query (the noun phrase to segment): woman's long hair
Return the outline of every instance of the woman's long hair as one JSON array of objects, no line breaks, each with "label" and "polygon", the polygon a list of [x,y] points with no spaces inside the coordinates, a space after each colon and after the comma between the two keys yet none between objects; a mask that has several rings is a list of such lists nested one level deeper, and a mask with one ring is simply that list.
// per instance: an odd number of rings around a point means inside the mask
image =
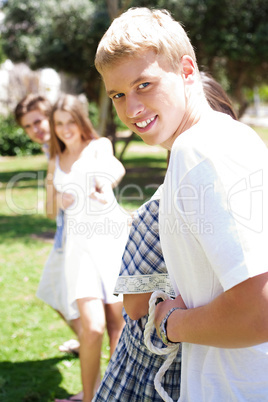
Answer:
[{"label": "woman's long hair", "polygon": [[209,74],[204,72],[200,72],[201,81],[206,98],[209,104],[213,110],[221,112],[230,115],[233,119],[237,120],[237,116],[232,106],[231,102],[226,93],[218,82]]},{"label": "woman's long hair", "polygon": [[50,146],[50,157],[52,158],[61,153],[65,150],[65,144],[60,140],[56,134],[55,129],[54,115],[57,110],[64,111],[70,113],[81,132],[82,138],[85,142],[86,141],[99,138],[99,136],[95,130],[89,118],[86,113],[84,105],[80,102],[78,98],[72,95],[66,94],[61,95],[52,108],[50,119],[50,129],[51,133]]}]

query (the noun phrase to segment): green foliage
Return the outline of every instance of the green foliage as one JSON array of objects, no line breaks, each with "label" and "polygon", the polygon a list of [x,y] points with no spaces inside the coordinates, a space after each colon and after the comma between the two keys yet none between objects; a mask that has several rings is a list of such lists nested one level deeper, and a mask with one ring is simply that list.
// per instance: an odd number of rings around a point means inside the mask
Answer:
[{"label": "green foliage", "polygon": [[57,0],[47,0],[42,2],[35,0],[27,0],[23,2],[19,0],[9,0],[6,10],[5,29],[3,33],[3,44],[6,54],[15,62],[25,61],[31,68],[35,69],[47,66],[54,68],[59,71],[64,71],[81,78],[84,83],[84,88],[89,98],[97,100],[98,96],[98,90],[99,84],[98,75],[94,67],[94,59],[97,46],[102,35],[109,24],[109,19],[106,11],[101,5],[101,1],[79,0],[66,0],[61,2]]},{"label": "green foliage", "polygon": [[266,102],[268,102],[268,85],[263,85],[265,86],[261,86],[259,89],[259,93],[261,101]]},{"label": "green foliage", "polygon": [[31,155],[40,154],[42,151],[40,145],[31,141],[28,136],[21,127],[18,127],[15,122],[13,115],[6,117],[0,116],[0,156],[14,156]]},{"label": "green foliage", "polygon": [[[261,102],[263,103],[267,103],[268,101],[268,86],[266,85],[264,85],[257,89],[257,93],[259,96]],[[252,103],[254,102],[254,90],[252,89],[244,88],[245,95],[251,104]]]},{"label": "green foliage", "polygon": [[146,6],[167,8],[176,20],[180,21],[188,34],[195,49],[199,68],[211,73],[224,87],[232,98],[240,104],[241,110],[245,107],[247,102],[244,96],[244,88],[252,88],[268,82],[268,4],[267,0],[181,0],[160,0],[156,2],[148,0],[134,0],[131,4]]},{"label": "green foliage", "polygon": [[[217,58],[222,57],[227,58],[231,60],[249,63],[251,67],[268,62],[268,27],[267,23],[268,15],[268,4],[266,0],[224,0],[220,1],[214,0],[157,0],[157,7],[162,7],[168,9],[172,14],[175,19],[181,22],[187,32],[196,51],[199,64],[210,66],[215,63]],[[147,6],[156,6],[154,1],[136,0],[132,4]]]},{"label": "green foliage", "polygon": [[[243,89],[268,84],[268,0],[153,0],[122,0],[117,2],[119,9],[134,6],[142,6],[168,9],[177,20],[181,22],[187,32],[196,51],[197,58],[200,69],[210,72],[224,87],[242,108],[246,106]],[[102,0],[67,0],[63,1],[55,0],[40,1],[36,0],[9,0],[5,7],[6,18],[3,34],[3,49],[7,56],[14,62],[24,61],[30,65],[33,69],[47,66],[67,72],[80,78],[83,83],[83,89],[89,98],[98,102],[100,83],[99,77],[94,67],[94,57],[98,43],[110,23],[106,2]]]},{"label": "green foliage", "polygon": [[94,127],[97,128],[99,119],[99,109],[97,104],[95,103],[97,102],[89,102],[88,105],[88,111],[89,117]]},{"label": "green foliage", "polygon": [[0,36],[0,64],[4,62],[6,58],[6,57],[3,50],[3,45],[1,35]]}]

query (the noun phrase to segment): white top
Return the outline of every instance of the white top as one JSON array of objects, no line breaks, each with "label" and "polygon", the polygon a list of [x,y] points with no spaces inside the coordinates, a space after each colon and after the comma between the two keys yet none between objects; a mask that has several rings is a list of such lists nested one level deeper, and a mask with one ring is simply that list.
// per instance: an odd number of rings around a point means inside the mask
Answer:
[{"label": "white top", "polygon": [[[193,308],[207,304],[221,293],[249,278],[266,272],[268,268],[268,221],[267,210],[263,207],[268,204],[268,153],[266,147],[253,130],[228,116],[217,112],[211,112],[188,131],[181,134],[173,144],[169,166],[165,179],[159,220],[161,244],[168,271],[177,294],[181,294],[187,308]],[[182,351],[182,368],[181,401],[205,401],[268,401],[268,343],[245,349],[223,349],[184,343]]]}]

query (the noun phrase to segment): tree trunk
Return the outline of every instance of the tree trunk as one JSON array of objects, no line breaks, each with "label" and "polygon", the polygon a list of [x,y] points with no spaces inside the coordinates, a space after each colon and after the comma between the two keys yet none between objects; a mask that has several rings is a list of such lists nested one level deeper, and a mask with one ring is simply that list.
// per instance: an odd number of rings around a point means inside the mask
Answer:
[{"label": "tree trunk", "polygon": [[234,96],[236,100],[238,103],[238,111],[237,116],[239,120],[242,117],[246,110],[249,105],[249,103],[246,98],[243,92],[243,86],[244,82],[245,74],[241,73],[240,74],[236,82],[234,90]]},{"label": "tree trunk", "polygon": [[99,118],[98,133],[102,136],[106,136],[107,127],[108,119],[109,121],[110,106],[110,102],[111,102],[108,96],[107,95],[105,87],[103,82],[101,82],[100,91],[99,105],[100,111]]},{"label": "tree trunk", "polygon": [[111,21],[116,17],[117,17],[119,10],[118,4],[118,0],[107,0],[107,5],[108,11]]},{"label": "tree trunk", "polygon": [[[114,122],[113,107],[111,102],[106,93],[105,87],[102,81],[100,89],[99,103],[100,113],[99,120],[98,131],[101,136],[105,136],[109,137],[112,142],[114,150],[115,152],[116,132],[116,126]],[[119,15],[127,6],[130,0],[123,1],[123,9],[119,11],[119,0],[107,0],[107,6],[110,18],[111,21]]]}]

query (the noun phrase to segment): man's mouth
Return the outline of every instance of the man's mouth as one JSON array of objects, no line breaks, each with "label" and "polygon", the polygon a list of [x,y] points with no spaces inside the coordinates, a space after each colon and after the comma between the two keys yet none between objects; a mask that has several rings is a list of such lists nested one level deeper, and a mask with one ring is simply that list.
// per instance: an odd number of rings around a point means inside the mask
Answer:
[{"label": "man's mouth", "polygon": [[137,127],[141,128],[145,128],[146,127],[154,120],[156,116],[155,116],[151,118],[140,122],[135,123]]}]

